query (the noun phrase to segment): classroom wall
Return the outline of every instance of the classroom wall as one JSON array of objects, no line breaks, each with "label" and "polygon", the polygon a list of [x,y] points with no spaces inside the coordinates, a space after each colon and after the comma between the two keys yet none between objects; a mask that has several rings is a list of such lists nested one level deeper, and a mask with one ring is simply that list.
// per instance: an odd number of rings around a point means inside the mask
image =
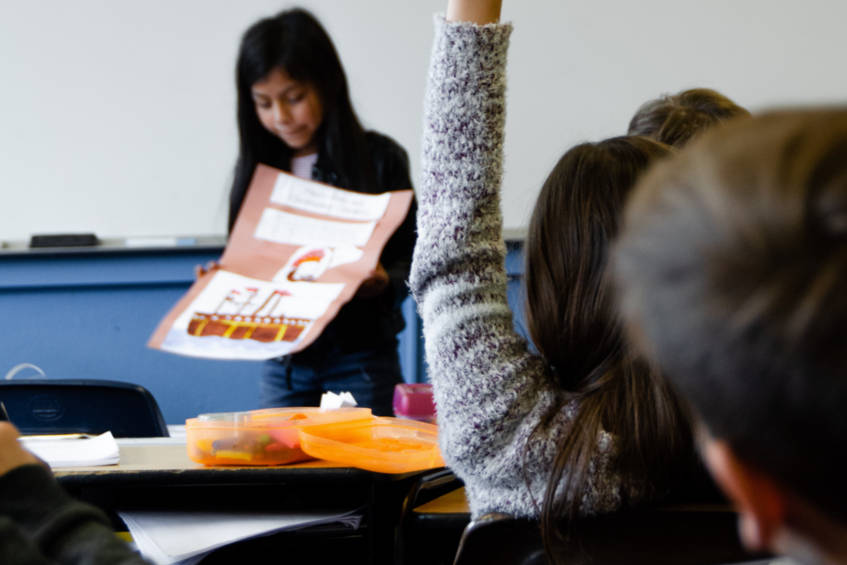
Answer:
[{"label": "classroom wall", "polygon": [[[95,231],[102,237],[223,233],[226,213],[225,195],[235,152],[233,67],[239,36],[249,23],[290,3],[266,0],[147,0],[139,3],[120,0],[0,2],[0,179],[0,240],[23,240],[33,233]],[[713,0],[707,3],[691,0],[593,0],[505,0],[504,16],[515,23],[510,60],[504,199],[505,227],[522,228],[543,178],[566,147],[578,141],[623,133],[631,113],[645,100],[660,93],[695,86],[713,86],[755,110],[774,105],[844,101],[847,76],[840,71],[847,3],[836,0]],[[417,177],[422,97],[431,38],[431,14],[445,6],[444,0],[303,0],[323,21],[336,42],[349,75],[354,102],[365,124],[393,135],[407,148]]]}]

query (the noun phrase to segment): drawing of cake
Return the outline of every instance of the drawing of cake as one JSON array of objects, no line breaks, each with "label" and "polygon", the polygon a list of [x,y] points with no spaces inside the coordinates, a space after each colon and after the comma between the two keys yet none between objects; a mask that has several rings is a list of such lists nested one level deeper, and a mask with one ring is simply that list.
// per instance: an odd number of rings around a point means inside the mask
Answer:
[{"label": "drawing of cake", "polygon": [[328,270],[338,266],[360,260],[363,254],[362,250],[352,245],[340,245],[335,247],[322,247],[302,246],[293,253],[285,265],[276,274],[273,278],[273,282],[316,282]]},{"label": "drawing of cake", "polygon": [[314,320],[302,318],[284,316],[279,311],[284,297],[292,295],[287,290],[275,290],[256,308],[250,311],[259,289],[248,287],[243,294],[239,289],[231,289],[212,313],[195,312],[192,316],[187,329],[188,334],[197,337],[216,336],[235,340],[250,339],[261,342],[295,342],[302,332]]},{"label": "drawing of cake", "polygon": [[313,281],[320,277],[327,267],[331,256],[331,249],[317,248],[315,249],[310,249],[298,257],[292,262],[291,269],[288,273],[286,278],[290,281],[294,282],[303,281]]}]

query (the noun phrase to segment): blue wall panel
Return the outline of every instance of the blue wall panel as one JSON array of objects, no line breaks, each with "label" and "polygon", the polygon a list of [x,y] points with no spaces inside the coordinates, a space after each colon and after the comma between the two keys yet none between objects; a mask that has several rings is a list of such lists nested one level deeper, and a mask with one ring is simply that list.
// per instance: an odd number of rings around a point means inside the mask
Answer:
[{"label": "blue wall panel", "polygon": [[[42,368],[49,378],[91,378],[130,381],[146,387],[156,398],[168,424],[178,424],[198,413],[252,409],[257,405],[260,363],[247,361],[217,361],[183,357],[146,348],[146,342],[161,318],[186,291],[194,279],[194,267],[219,257],[221,248],[176,249],[111,252],[105,251],[50,253],[0,253],[0,310],[6,323],[3,338],[0,342],[0,377],[18,363],[32,363]],[[408,298],[403,307],[408,327],[399,337],[399,351],[405,379],[410,382],[426,380],[421,325],[412,300]],[[510,303],[520,312],[520,247],[510,243],[508,262]],[[35,375],[32,371],[22,371],[17,378]],[[516,316],[516,327],[521,328],[520,316]]]},{"label": "blue wall panel", "polygon": [[[196,254],[71,254],[62,256],[34,255],[26,257],[0,257],[0,312],[15,323],[7,325],[0,358],[0,375],[19,362],[32,363],[42,368],[49,378],[92,378],[130,381],[147,387],[156,398],[168,423],[175,424],[201,412],[249,409],[255,407],[258,393],[259,364],[255,362],[223,362],[176,356],[147,348],[146,342],[158,322],[187,289],[193,279],[193,267],[218,256],[219,251]],[[21,377],[35,374],[21,371]]]}]

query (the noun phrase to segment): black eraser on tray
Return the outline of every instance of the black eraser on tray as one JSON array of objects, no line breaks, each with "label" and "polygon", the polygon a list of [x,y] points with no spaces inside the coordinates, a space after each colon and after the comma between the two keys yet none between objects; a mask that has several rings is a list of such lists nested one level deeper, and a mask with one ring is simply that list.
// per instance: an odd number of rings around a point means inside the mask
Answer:
[{"label": "black eraser on tray", "polygon": [[71,247],[94,246],[99,244],[99,240],[95,234],[91,233],[76,233],[74,234],[50,234],[32,235],[30,240],[29,247],[32,248],[58,247]]}]

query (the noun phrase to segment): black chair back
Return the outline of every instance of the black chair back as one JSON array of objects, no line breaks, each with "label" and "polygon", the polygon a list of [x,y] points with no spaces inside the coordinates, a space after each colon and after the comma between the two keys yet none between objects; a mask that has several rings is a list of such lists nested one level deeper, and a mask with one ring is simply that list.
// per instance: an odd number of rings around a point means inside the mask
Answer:
[{"label": "black chair back", "polygon": [[464,483],[448,468],[433,471],[422,476],[413,485],[403,502],[396,530],[394,563],[406,565],[449,565],[455,556],[461,535],[469,520],[469,513],[451,514],[440,512],[433,513],[417,512],[417,508],[446,494],[461,488]]},{"label": "black chair back", "polygon": [[110,430],[115,437],[163,437],[169,435],[163,416],[152,394],[142,386],[124,382],[92,379],[21,379],[0,381],[0,400],[5,406],[9,419],[24,435],[31,434],[82,433],[97,434]]},{"label": "black chair back", "polygon": [[[580,520],[569,527],[563,526],[565,541],[554,550],[559,562],[571,565],[723,565],[749,562],[766,556],[752,556],[739,542],[737,527],[737,514],[727,507],[702,507],[671,507],[639,510]],[[505,515],[493,515],[471,523],[464,532],[454,565],[468,565],[476,563],[534,565],[547,564],[537,521],[517,520]]]}]

